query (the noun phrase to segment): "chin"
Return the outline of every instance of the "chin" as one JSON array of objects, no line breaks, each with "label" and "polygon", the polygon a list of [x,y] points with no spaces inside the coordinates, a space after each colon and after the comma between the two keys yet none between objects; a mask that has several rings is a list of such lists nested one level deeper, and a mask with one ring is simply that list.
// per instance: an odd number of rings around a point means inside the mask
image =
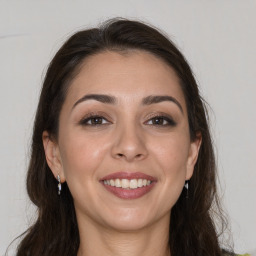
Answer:
[{"label": "chin", "polygon": [[154,222],[156,218],[154,216],[150,215],[144,211],[140,211],[136,209],[122,209],[117,212],[113,213],[106,221],[106,225],[118,231],[122,232],[126,232],[137,231],[141,229],[147,228],[149,226]]},{"label": "chin", "polygon": [[141,230],[150,225],[145,222],[146,221],[141,222],[143,221],[136,219],[138,220],[131,219],[133,220],[116,220],[109,225],[110,228],[115,230],[119,232],[133,232]]}]

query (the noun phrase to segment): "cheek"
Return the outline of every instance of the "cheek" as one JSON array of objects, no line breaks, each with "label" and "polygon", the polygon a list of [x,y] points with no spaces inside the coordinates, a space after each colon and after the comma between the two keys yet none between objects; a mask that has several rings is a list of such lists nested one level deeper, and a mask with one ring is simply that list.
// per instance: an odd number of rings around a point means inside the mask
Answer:
[{"label": "cheek", "polygon": [[105,146],[102,146],[96,138],[85,136],[84,134],[80,135],[78,132],[75,136],[69,136],[66,134],[65,140],[62,140],[63,143],[60,148],[62,149],[61,153],[62,163],[63,170],[67,184],[74,200],[75,205],[76,208],[83,209],[83,211],[88,212],[89,211],[87,207],[89,205],[95,205],[94,201],[98,197],[94,197],[98,192],[97,188],[98,182],[97,183],[99,173],[97,172],[100,168],[106,154],[107,154]]},{"label": "cheek", "polygon": [[94,177],[93,175],[95,171],[102,161],[102,160],[106,154],[106,144],[99,141],[99,139],[92,137],[84,136],[84,134],[78,134],[75,136],[66,136],[63,144],[60,149],[62,149],[61,154],[63,169],[67,181],[74,178],[78,178],[82,181],[81,177],[88,176],[90,180]]},{"label": "cheek", "polygon": [[161,170],[162,175],[159,177],[164,185],[163,191],[168,191],[166,194],[170,193],[179,195],[183,188],[186,176],[187,169],[187,165],[190,142],[189,137],[183,135],[179,136],[175,135],[170,137],[158,142],[152,150],[154,150],[153,154],[157,163]]},{"label": "cheek", "polygon": [[[179,172],[186,169],[187,162],[188,158],[189,146],[190,145],[189,141],[187,137],[183,135],[177,136],[178,135],[173,135],[168,138],[164,138],[161,140],[157,140],[152,148],[153,153],[155,156],[158,162],[163,168],[164,171],[170,173]],[[153,145],[153,143],[150,144]]]},{"label": "cheek", "polygon": [[168,137],[162,138],[158,138],[157,140],[151,141],[151,154],[153,157],[153,162],[151,165],[154,169],[158,171],[159,187],[162,187],[158,191],[157,195],[154,201],[154,204],[156,207],[157,214],[162,215],[170,211],[177,201],[181,193],[184,186],[186,176],[188,155],[190,142],[189,137],[183,134],[177,135],[180,133],[174,133]]}]

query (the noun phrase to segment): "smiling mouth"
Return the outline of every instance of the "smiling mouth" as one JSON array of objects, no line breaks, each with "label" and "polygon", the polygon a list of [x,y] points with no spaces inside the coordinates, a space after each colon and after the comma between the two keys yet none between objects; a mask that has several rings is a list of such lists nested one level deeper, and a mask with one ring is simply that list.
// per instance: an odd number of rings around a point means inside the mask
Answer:
[{"label": "smiling mouth", "polygon": [[141,173],[137,173],[117,172],[119,173],[114,173],[107,176],[101,179],[100,181],[106,190],[110,192],[116,196],[123,199],[134,199],[139,198],[151,191],[151,190],[157,182],[157,181],[154,177]]},{"label": "smiling mouth", "polygon": [[112,179],[108,180],[103,180],[103,182],[106,186],[107,185],[114,187],[126,189],[135,189],[147,186],[149,186],[152,182],[151,180],[143,179],[130,179],[132,180],[126,179]]}]

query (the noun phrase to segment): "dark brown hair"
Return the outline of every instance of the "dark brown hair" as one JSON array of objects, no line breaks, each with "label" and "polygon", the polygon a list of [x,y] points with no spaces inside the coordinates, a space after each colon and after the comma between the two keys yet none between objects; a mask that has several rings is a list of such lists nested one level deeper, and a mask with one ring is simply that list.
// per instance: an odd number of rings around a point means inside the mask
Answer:
[{"label": "dark brown hair", "polygon": [[42,140],[42,131],[48,131],[52,138],[58,139],[58,131],[59,115],[71,82],[78,72],[83,61],[89,56],[106,51],[113,51],[122,52],[133,49],[146,51],[156,56],[173,68],[179,78],[181,87],[186,101],[191,140],[195,139],[199,132],[202,136],[202,143],[194,173],[189,183],[189,196],[187,200],[184,190],[172,210],[170,226],[170,246],[171,254],[175,256],[182,256],[186,255],[193,256],[216,256],[221,254],[218,238],[212,215],[213,211],[218,213],[221,224],[223,221],[216,194],[216,168],[214,154],[205,107],[202,99],[199,94],[198,87],[188,63],[174,44],[158,30],[141,22],[122,19],[115,19],[106,22],[98,28],[81,31],[76,33],[68,39],[55,55],[48,68],[43,85],[34,124],[30,162],[27,177],[27,189],[30,199],[38,207],[38,216],[36,222],[26,231],[18,249],[17,256],[54,256],[58,255],[67,256],[76,256],[80,241],[73,200],[67,184],[63,184],[62,196],[57,195],[57,182],[46,162]]}]

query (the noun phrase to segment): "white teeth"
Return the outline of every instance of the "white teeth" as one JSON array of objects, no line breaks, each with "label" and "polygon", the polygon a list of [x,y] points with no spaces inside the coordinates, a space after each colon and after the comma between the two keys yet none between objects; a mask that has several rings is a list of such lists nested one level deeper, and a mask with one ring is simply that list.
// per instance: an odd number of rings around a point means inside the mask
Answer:
[{"label": "white teeth", "polygon": [[130,183],[128,179],[123,179],[121,180],[122,188],[129,188]]},{"label": "white teeth", "polygon": [[116,179],[115,182],[115,187],[122,187],[120,179]]},{"label": "white teeth", "polygon": [[136,179],[132,179],[131,181],[130,179],[130,187],[129,185],[130,189],[132,189],[139,187],[137,185],[137,180]]},{"label": "white teeth", "polygon": [[105,180],[102,182],[106,185],[108,185],[120,188],[121,187],[125,189],[132,189],[141,188],[141,187],[150,185],[152,182],[150,180],[144,179],[130,179],[132,180],[124,179],[112,179],[108,180]]}]

